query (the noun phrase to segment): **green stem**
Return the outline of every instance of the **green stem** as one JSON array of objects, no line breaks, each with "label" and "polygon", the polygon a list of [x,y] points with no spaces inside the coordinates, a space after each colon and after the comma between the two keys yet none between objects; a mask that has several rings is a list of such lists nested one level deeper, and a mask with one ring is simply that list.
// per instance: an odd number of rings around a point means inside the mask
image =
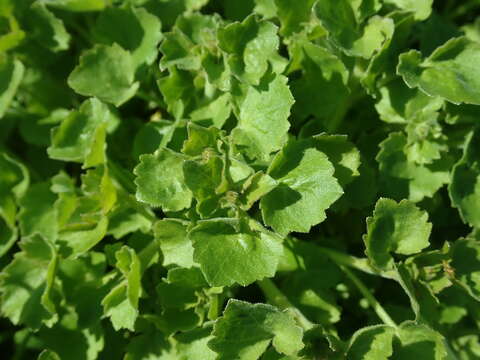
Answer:
[{"label": "green stem", "polygon": [[26,347],[30,338],[32,335],[33,334],[29,332],[24,338],[20,344],[16,347],[16,350],[14,355],[12,358],[12,360],[20,360],[23,356],[24,352],[25,354]]},{"label": "green stem", "polygon": [[159,250],[159,246],[156,240],[154,238],[150,243],[139,252],[138,257],[142,266],[142,272],[144,272],[147,268],[151,266],[153,261]]},{"label": "green stem", "polygon": [[310,322],[301,312],[300,310],[295,307],[270,279],[265,278],[265,279],[256,282],[263,292],[268,301],[269,302],[277,307],[282,310],[289,310],[293,315],[297,322],[304,330],[308,330],[314,327],[314,323]]},{"label": "green stem", "polygon": [[208,319],[211,320],[215,320],[218,318],[219,312],[219,298],[218,294],[212,294],[210,300],[210,305],[208,313]]},{"label": "green stem", "polygon": [[397,280],[397,274],[393,271],[379,271],[375,269],[369,264],[367,259],[358,258],[347,254],[343,253],[327,248],[322,247],[318,247],[320,251],[326,255],[332,260],[339,265],[342,265],[350,267],[372,275],[376,275],[385,278],[393,280]]},{"label": "green stem", "polygon": [[367,300],[377,315],[385,324],[393,327],[397,327],[396,323],[392,319],[386,311],[376,299],[370,291],[356,275],[347,268],[343,266],[339,266],[345,273],[347,277],[351,280],[361,293]]}]

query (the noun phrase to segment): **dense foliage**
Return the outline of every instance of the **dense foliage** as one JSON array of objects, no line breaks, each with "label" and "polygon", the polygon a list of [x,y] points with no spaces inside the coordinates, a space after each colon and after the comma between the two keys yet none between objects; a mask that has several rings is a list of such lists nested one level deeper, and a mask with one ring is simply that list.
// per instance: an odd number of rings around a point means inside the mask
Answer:
[{"label": "dense foliage", "polygon": [[337,359],[454,360],[480,359],[480,4],[479,0],[299,0],[0,0],[0,351],[2,359],[249,360]]}]

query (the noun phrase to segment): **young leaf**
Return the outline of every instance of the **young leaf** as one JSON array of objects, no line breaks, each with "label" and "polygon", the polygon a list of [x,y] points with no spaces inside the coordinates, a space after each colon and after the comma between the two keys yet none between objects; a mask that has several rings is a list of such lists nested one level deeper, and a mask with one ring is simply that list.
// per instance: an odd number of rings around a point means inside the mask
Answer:
[{"label": "young leaf", "polygon": [[419,209],[411,202],[404,200],[398,203],[390,199],[382,198],[377,201],[374,212],[372,217],[367,218],[367,233],[364,237],[364,241],[366,246],[366,253],[373,265],[381,269],[391,269],[394,265],[394,261],[390,253],[392,252],[404,255],[409,255],[417,253],[429,246],[429,240],[432,224],[427,221],[428,217],[427,213]]}]

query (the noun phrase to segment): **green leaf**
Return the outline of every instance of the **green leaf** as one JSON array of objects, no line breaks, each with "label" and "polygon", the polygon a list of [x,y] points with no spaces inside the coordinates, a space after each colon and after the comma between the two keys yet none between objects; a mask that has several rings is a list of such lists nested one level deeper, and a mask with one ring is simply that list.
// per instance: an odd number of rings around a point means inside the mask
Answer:
[{"label": "green leaf", "polygon": [[1,171],[0,180],[0,257],[4,255],[13,245],[17,239],[17,230],[16,226],[17,208],[16,200],[23,196],[29,184],[29,173],[23,164],[4,153],[0,153],[0,167]]},{"label": "green leaf", "polygon": [[393,355],[392,343],[395,333],[395,329],[384,325],[377,325],[375,326],[365,327],[355,332],[351,339],[346,355],[348,359],[357,360],[369,359],[374,360],[387,360]]},{"label": "green leaf", "polygon": [[108,4],[108,0],[38,0],[43,4],[64,10],[69,11],[76,12],[80,12],[99,11],[104,9]]},{"label": "green leaf", "polygon": [[480,44],[465,37],[458,37],[450,40],[438,48],[426,59],[422,59],[421,53],[415,50],[400,55],[397,73],[402,76],[407,85],[412,88],[417,87],[428,95],[441,97],[455,104],[465,103],[470,104],[480,105],[480,83],[475,76],[471,75],[476,73],[476,65],[480,60]]},{"label": "green leaf", "polygon": [[312,7],[315,2],[314,0],[310,0],[295,2],[288,0],[275,0],[274,3],[276,7],[276,11],[281,24],[280,34],[287,37],[293,34],[293,33],[301,31],[304,24],[309,22],[312,15]]},{"label": "green leaf", "polygon": [[430,15],[432,11],[433,0],[386,0],[385,3],[393,5],[402,10],[412,12],[416,20],[420,20],[419,21],[427,19]]},{"label": "green leaf", "polygon": [[242,192],[240,200],[242,203],[242,208],[246,210],[250,209],[256,201],[257,201],[272,190],[278,185],[277,181],[268,175],[261,172],[257,172],[249,177],[244,183],[242,187]]},{"label": "green leaf", "polygon": [[380,94],[380,98],[375,107],[383,121],[390,123],[406,124],[408,121],[426,114],[438,111],[443,104],[442,98],[433,98],[416,89],[410,89],[399,77],[379,89]]},{"label": "green leaf", "polygon": [[32,4],[29,19],[32,23],[33,29],[33,36],[45,47],[55,52],[58,51],[67,50],[71,39],[70,35],[66,30],[63,21],[55,16],[46,6],[44,2],[37,1]]},{"label": "green leaf", "polygon": [[364,241],[366,246],[366,253],[373,265],[381,269],[393,269],[394,261],[390,253],[393,252],[397,254],[410,255],[417,253],[429,246],[429,240],[432,224],[427,221],[428,217],[427,213],[419,209],[412,203],[407,200],[403,200],[398,203],[390,199],[382,198],[377,201],[374,212],[372,217],[367,217],[367,233],[364,237]]},{"label": "green leaf", "polygon": [[480,259],[480,245],[477,239],[470,238],[465,239],[460,239],[454,242],[452,249],[452,259],[451,266],[454,272],[454,277],[467,289],[468,293],[478,301],[480,301],[480,273],[479,269]]},{"label": "green leaf", "polygon": [[328,31],[330,40],[348,55],[366,58],[372,58],[373,54],[381,49],[384,43],[392,37],[394,29],[394,22],[390,19],[377,16],[371,16],[378,8],[378,2],[367,2],[373,4],[374,8],[369,8],[361,2],[356,2],[349,0],[342,0],[338,1],[330,0],[316,2],[314,9],[316,15],[323,25]]},{"label": "green leaf", "polygon": [[422,358],[431,358],[432,360],[453,359],[455,358],[448,356],[448,351],[443,336],[425,325],[417,324],[413,322],[404,322],[397,331],[397,336],[400,340],[400,346],[398,345],[394,347],[394,358],[400,360],[405,360],[410,359],[415,356]]},{"label": "green leaf", "polygon": [[216,149],[218,140],[221,133],[218,128],[213,127],[207,128],[197,125],[193,123],[188,123],[187,127],[188,135],[188,139],[184,143],[182,148],[182,152],[187,155],[192,156],[197,156],[201,155],[207,148]]},{"label": "green leaf", "polygon": [[344,114],[346,102],[349,92],[347,85],[349,77],[349,71],[339,57],[327,49],[302,39],[297,41],[292,41],[289,51],[293,59],[300,62],[301,68],[304,76],[291,82],[292,90],[295,99],[295,103],[292,110],[293,114],[302,118],[307,118],[312,115],[320,119],[325,126],[329,129],[333,129],[338,126],[338,122]]},{"label": "green leaf", "polygon": [[276,73],[280,73],[284,67],[284,60],[278,55],[277,51],[279,47],[279,39],[277,35],[277,28],[272,22],[257,20],[255,16],[248,16],[242,23],[236,22],[228,25],[218,30],[218,43],[220,48],[228,54],[228,63],[233,74],[242,81],[252,85],[258,85],[261,79],[268,69],[270,65]]},{"label": "green leaf", "polygon": [[292,141],[281,151],[275,156],[268,170],[268,174],[279,183],[277,187],[264,196],[260,201],[260,205],[264,222],[279,233],[285,235],[292,231],[301,232],[308,232],[311,227],[323,221],[326,217],[325,212],[343,193],[342,189],[333,175],[335,170],[325,154],[315,149],[314,143],[307,141]]},{"label": "green leaf", "polygon": [[255,4],[254,12],[259,14],[263,16],[263,17],[267,19],[275,17],[277,14],[277,9],[276,5],[275,0],[255,0]]},{"label": "green leaf", "polygon": [[177,219],[163,219],[156,222],[154,229],[155,238],[159,243],[160,248],[163,255],[163,266],[176,265],[187,268],[191,267],[194,263],[193,258],[193,252],[194,250],[191,241],[188,237],[187,223]]},{"label": "green leaf", "polygon": [[159,283],[157,287],[159,301],[163,308],[173,308],[182,310],[186,310],[197,306],[199,302],[199,291],[208,286],[202,273],[198,267],[192,267],[188,269],[176,267],[178,268],[169,269],[167,279]]},{"label": "green leaf", "polygon": [[138,314],[138,302],[142,291],[141,284],[141,267],[140,262],[133,249],[124,246],[115,253],[116,261],[116,266],[123,275],[124,280],[110,291],[102,301],[105,316],[109,317],[115,330],[124,328],[133,331]]},{"label": "green leaf", "polygon": [[203,218],[210,217],[214,214],[218,207],[220,194],[224,192],[222,185],[225,183],[224,168],[225,167],[223,159],[219,156],[215,155],[210,155],[210,149],[206,149],[202,161],[186,160],[183,165],[183,171],[186,185],[188,186],[197,202],[196,208],[198,212]]},{"label": "green leaf", "polygon": [[379,163],[380,172],[384,175],[387,183],[394,183],[393,179],[398,179],[406,181],[407,185],[407,194],[401,197],[407,197],[412,201],[418,202],[425,197],[432,197],[442,186],[450,181],[451,158],[445,156],[440,159],[429,164],[416,164],[413,159],[410,159],[411,153],[408,149],[408,142],[407,138],[403,133],[397,132],[392,132],[380,145],[380,150],[376,158]]},{"label": "green leaf", "polygon": [[124,245],[120,250],[115,253],[115,256],[117,260],[116,266],[123,274],[126,279],[127,283],[127,293],[128,299],[133,307],[136,308],[138,307],[138,302],[142,292],[141,285],[141,263],[134,250]]},{"label": "green leaf", "polygon": [[4,116],[10,105],[22,80],[24,73],[24,65],[18,60],[12,59],[4,54],[0,54],[0,119]]},{"label": "green leaf", "polygon": [[30,183],[30,178],[28,170],[22,162],[3,152],[0,155],[0,166],[1,170],[0,177],[0,196],[2,197],[10,194],[17,198],[23,197]]},{"label": "green leaf", "polygon": [[80,196],[76,196],[77,192],[73,185],[68,177],[62,174],[58,175],[55,179],[52,189],[59,194],[59,199],[55,204],[58,214],[58,221],[60,228],[58,244],[62,255],[66,257],[77,257],[88,251],[105,237],[108,227],[109,220],[107,216],[117,200],[117,192],[114,186],[106,168],[99,167],[90,170],[82,176],[82,186]]},{"label": "green leaf", "polygon": [[449,356],[444,340],[443,336],[425,325],[417,324],[413,322],[404,322],[398,328],[382,325],[368,327],[361,329],[354,334],[349,345],[346,355],[348,359],[361,359],[384,360],[390,359],[401,360],[406,360],[416,356],[426,359],[438,360],[455,358]]},{"label": "green leaf", "polygon": [[180,333],[175,336],[175,359],[182,360],[188,360],[197,357],[201,358],[203,360],[216,360],[216,355],[207,345],[212,338],[210,334],[210,329],[206,328],[204,329],[200,328],[187,332]]},{"label": "green leaf", "polygon": [[[132,206],[120,206],[113,209],[109,216],[108,234],[112,235],[115,239],[119,239],[131,233],[135,233],[139,231],[143,233],[149,232],[152,227],[152,221],[146,216],[138,212],[136,208]],[[118,203],[123,204],[132,200],[129,195],[123,194],[118,198]],[[128,200],[123,196],[129,196]]]},{"label": "green leaf", "polygon": [[53,351],[49,350],[43,350],[38,357],[37,360],[61,360],[57,353]]},{"label": "green leaf", "polygon": [[322,249],[310,242],[305,242],[296,240],[288,239],[285,247],[283,260],[280,265],[278,271],[280,272],[288,271],[288,273],[284,273],[280,289],[297,308],[310,320],[318,324],[327,326],[337,322],[341,319],[342,308],[338,305],[334,288],[342,280],[342,273],[338,266],[323,253]]},{"label": "green leaf", "polygon": [[187,234],[193,243],[194,251],[194,260],[198,263],[209,284],[213,286],[229,286],[235,283],[245,286],[255,281],[268,277],[272,277],[275,273],[279,259],[283,251],[280,239],[275,235],[264,230],[256,230],[249,228],[238,230],[226,219],[214,219],[200,222]]},{"label": "green leaf", "polygon": [[132,155],[135,160],[138,161],[139,156],[143,154],[149,154],[154,152],[162,146],[160,145],[166,145],[171,139],[174,129],[174,123],[166,120],[161,120],[159,121],[154,121],[144,124],[137,132],[134,139]]},{"label": "green leaf", "polygon": [[98,42],[108,45],[112,45],[115,43],[131,53],[132,61],[135,69],[142,65],[151,65],[155,60],[158,53],[157,46],[162,38],[161,28],[161,24],[158,18],[142,8],[135,9],[130,7],[124,8],[118,8],[110,7],[101,12],[93,30],[95,37]]},{"label": "green leaf", "polygon": [[54,204],[57,198],[54,193],[51,192],[49,183],[39,183],[31,186],[20,200],[19,204],[21,208],[19,215],[19,222],[22,236],[30,236],[35,234],[39,234],[48,240],[54,242],[57,238],[58,234],[57,217],[57,213]]},{"label": "green leaf", "polygon": [[52,130],[51,139],[51,145],[47,150],[49,156],[53,159],[83,163],[84,168],[100,165],[105,162],[106,136],[108,128],[118,120],[108,106],[95,98],[84,101],[78,111],[73,111],[64,119],[60,125]]},{"label": "green leaf", "polygon": [[119,106],[129,100],[137,91],[139,84],[134,82],[135,68],[133,59],[130,53],[115,43],[111,46],[101,45],[97,45],[93,48],[83,53],[78,64],[68,78],[68,85],[79,94],[86,96],[94,96],[103,101]]},{"label": "green leaf", "polygon": [[229,93],[224,93],[226,94],[221,95],[206,105],[198,108],[190,113],[189,118],[193,121],[202,125],[207,126],[213,125],[219,129],[223,127],[223,126],[230,116],[232,110],[231,101],[231,97]]},{"label": "green leaf", "polygon": [[175,358],[167,353],[168,342],[167,344],[164,334],[155,329],[154,331],[150,331],[139,335],[131,339],[126,348],[124,360],[140,360],[151,359],[172,360]]},{"label": "green leaf", "polygon": [[261,87],[249,87],[244,100],[240,105],[239,119],[237,127],[232,132],[232,136],[233,142],[243,149],[250,158],[263,160],[268,159],[270,154],[275,151],[280,149],[286,141],[287,132],[290,126],[288,119],[290,113],[290,109],[294,101],[284,76],[275,76],[273,80]]},{"label": "green leaf", "polygon": [[33,329],[39,329],[43,323],[51,327],[57,320],[56,314],[51,312],[55,307],[52,302],[50,293],[52,288],[55,274],[56,262],[56,253],[50,242],[38,235],[34,235],[30,237],[24,238],[20,244],[22,251],[16,254],[12,262],[3,269],[0,281],[1,305],[2,314],[10,319],[13,324],[23,324]]},{"label": "green leaf", "polygon": [[335,169],[334,175],[337,179],[340,185],[343,187],[353,181],[359,175],[360,157],[360,153],[353,143],[349,141],[346,135],[333,135],[321,134],[313,137],[316,149],[327,155],[330,162],[334,165]]},{"label": "green leaf", "polygon": [[58,242],[61,250],[60,250],[63,255],[69,257],[77,257],[87,252],[102,240],[106,235],[108,227],[108,217],[102,217],[94,227],[90,229],[80,230],[72,229],[74,230],[65,230],[60,233]]},{"label": "green leaf", "polygon": [[183,170],[184,156],[166,148],[157,150],[154,154],[144,155],[140,156],[140,163],[134,170],[135,175],[137,176],[135,182],[137,186],[137,190],[136,194],[137,200],[147,203],[152,206],[160,207],[165,211],[178,211],[189,207],[192,200],[192,194],[186,185]]},{"label": "green leaf", "polygon": [[[93,327],[81,328],[78,325],[77,319],[74,313],[70,312],[63,317],[61,321],[51,328],[47,328],[43,327],[38,333],[38,338],[42,345],[54,351],[58,354],[59,358],[63,359],[67,357],[72,360],[97,360],[104,347],[105,339],[103,329],[99,324]],[[62,342],[57,340],[62,338]]]},{"label": "green leaf", "polygon": [[294,355],[303,348],[302,331],[288,313],[282,312],[270,305],[264,304],[252,304],[242,301],[230,299],[221,318],[214,324],[213,338],[207,345],[218,354],[217,359],[222,360],[230,359],[253,360],[259,359],[271,343],[278,352],[287,355]]},{"label": "green leaf", "polygon": [[457,208],[464,222],[476,227],[480,227],[480,208],[478,200],[480,199],[480,190],[478,156],[480,149],[477,144],[480,136],[480,131],[474,131],[468,135],[462,158],[456,163],[452,171],[451,182],[448,189],[452,205]]},{"label": "green leaf", "polygon": [[217,41],[216,36],[216,32],[220,22],[219,18],[215,16],[209,16],[195,13],[191,14],[186,14],[178,18],[171,32],[165,34],[165,38],[160,47],[160,51],[164,54],[160,61],[161,70],[174,66],[186,70],[199,70],[201,66],[202,56],[205,51],[211,51],[215,46]]}]

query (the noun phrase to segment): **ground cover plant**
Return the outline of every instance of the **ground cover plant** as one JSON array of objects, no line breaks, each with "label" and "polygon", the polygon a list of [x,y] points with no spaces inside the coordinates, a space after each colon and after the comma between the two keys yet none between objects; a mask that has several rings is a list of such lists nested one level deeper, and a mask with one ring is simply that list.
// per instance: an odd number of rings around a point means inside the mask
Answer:
[{"label": "ground cover plant", "polygon": [[303,359],[480,360],[480,1],[467,0],[0,0],[0,351],[2,359],[248,360]]}]

